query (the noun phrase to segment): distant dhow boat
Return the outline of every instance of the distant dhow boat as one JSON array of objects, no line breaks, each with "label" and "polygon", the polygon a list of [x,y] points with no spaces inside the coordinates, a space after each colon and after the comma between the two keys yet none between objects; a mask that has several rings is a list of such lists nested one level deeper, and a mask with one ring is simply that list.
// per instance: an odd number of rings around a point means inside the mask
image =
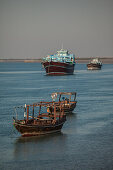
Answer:
[{"label": "distant dhow boat", "polygon": [[92,60],[91,61],[88,65],[87,63],[87,66],[88,70],[100,70],[102,66],[102,63],[98,60],[100,59],[96,58]]},{"label": "distant dhow boat", "polygon": [[57,51],[57,53],[53,55],[48,55],[47,57],[43,58],[43,60],[42,64],[44,67],[46,71],[46,75],[68,75],[73,74],[74,70],[75,62],[75,55],[73,54],[69,54],[68,50],[61,49],[60,51]]}]

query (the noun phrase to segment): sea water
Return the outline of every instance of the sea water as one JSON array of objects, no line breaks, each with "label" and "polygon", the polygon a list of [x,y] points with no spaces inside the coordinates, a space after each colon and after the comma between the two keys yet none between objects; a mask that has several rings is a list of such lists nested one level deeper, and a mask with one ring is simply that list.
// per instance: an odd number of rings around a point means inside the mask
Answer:
[{"label": "sea water", "polygon": [[[113,64],[103,64],[102,69],[97,71],[91,71],[87,70],[86,64],[76,64],[74,74],[69,76],[46,76],[45,72],[40,63],[0,63],[0,169],[5,170],[11,169],[18,170],[22,169],[27,170],[91,170],[113,170]],[[67,115],[67,119],[60,133],[43,136],[23,138],[15,129],[13,126],[14,107],[26,104],[30,104],[41,101],[51,101],[51,92],[77,92],[77,105],[73,113]]]}]

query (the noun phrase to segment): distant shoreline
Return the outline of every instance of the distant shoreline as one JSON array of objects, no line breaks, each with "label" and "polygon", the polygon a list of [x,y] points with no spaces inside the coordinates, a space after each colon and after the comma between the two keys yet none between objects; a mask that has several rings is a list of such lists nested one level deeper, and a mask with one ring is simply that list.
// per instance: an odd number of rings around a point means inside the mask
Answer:
[{"label": "distant shoreline", "polygon": [[[7,62],[15,62],[30,63],[41,63],[42,61],[42,59],[0,59],[0,63]],[[113,57],[110,57],[106,58],[108,57],[103,58],[99,57],[99,60],[104,64],[113,64]],[[94,58],[76,58],[76,63],[89,63],[91,60],[92,59]]]}]

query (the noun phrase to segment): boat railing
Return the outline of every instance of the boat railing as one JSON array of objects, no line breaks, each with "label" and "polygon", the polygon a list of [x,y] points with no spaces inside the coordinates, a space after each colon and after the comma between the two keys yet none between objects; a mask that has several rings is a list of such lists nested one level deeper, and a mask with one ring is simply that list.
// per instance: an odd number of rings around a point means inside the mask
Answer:
[{"label": "boat railing", "polygon": [[55,62],[59,62],[66,63],[74,64],[75,62],[75,58],[74,58],[71,56],[66,57],[62,56],[53,56],[55,57],[51,56],[49,57],[43,58],[43,61],[46,62],[53,62],[51,61]]},{"label": "boat railing", "polygon": [[[60,119],[63,117],[64,113],[63,107],[62,103],[54,102],[37,102],[39,103],[35,103],[28,105],[23,106],[25,107],[21,106],[15,107],[16,108],[24,108],[24,119],[27,123],[28,122],[31,120],[35,120],[33,121],[38,120],[44,121],[49,120],[54,120],[54,123],[58,117]],[[46,109],[46,113],[42,113],[41,111],[42,107],[46,107],[47,111]],[[39,107],[39,108],[38,112],[34,114],[34,109],[35,107]],[[17,110],[16,112],[16,117],[15,121],[18,121],[17,114]],[[59,112],[55,111],[58,109],[56,108],[59,108]],[[32,109],[32,113],[30,109],[30,107]],[[52,108],[51,110],[47,108]],[[38,116],[35,116],[36,115]]]}]

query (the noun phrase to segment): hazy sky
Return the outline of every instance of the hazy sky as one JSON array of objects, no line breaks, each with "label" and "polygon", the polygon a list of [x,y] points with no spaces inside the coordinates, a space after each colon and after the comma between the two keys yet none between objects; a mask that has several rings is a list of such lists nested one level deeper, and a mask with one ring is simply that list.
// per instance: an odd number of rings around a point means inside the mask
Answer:
[{"label": "hazy sky", "polygon": [[113,56],[113,0],[0,0],[0,58],[40,58],[48,54],[52,54],[62,47],[62,43],[65,50],[67,49],[79,57],[102,56]]}]

